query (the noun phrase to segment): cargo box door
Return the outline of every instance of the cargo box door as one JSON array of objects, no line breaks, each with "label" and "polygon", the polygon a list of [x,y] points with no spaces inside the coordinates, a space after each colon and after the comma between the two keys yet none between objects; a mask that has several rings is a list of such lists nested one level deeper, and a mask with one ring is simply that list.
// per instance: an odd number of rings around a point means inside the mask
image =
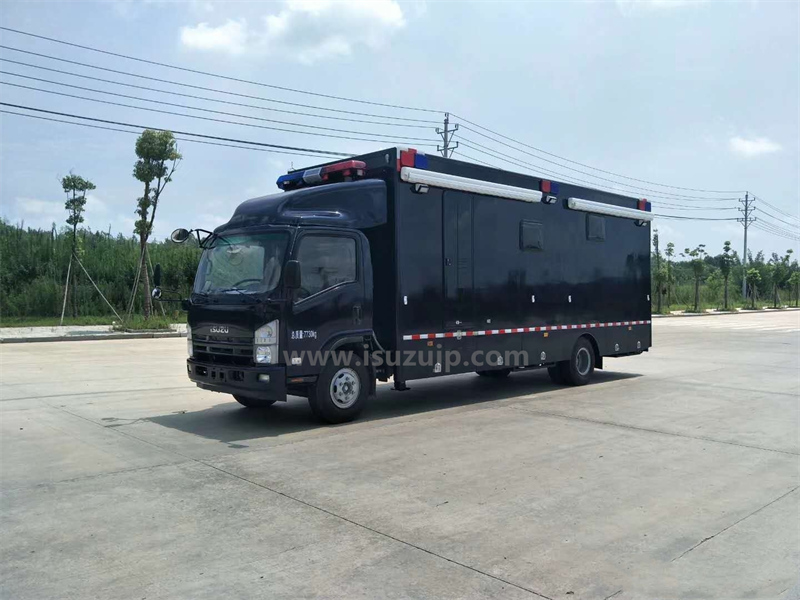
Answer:
[{"label": "cargo box door", "polygon": [[443,199],[443,252],[444,262],[443,269],[444,291],[444,327],[449,330],[462,330],[472,328],[474,324],[473,261],[473,204],[471,195],[453,191],[445,191]]}]

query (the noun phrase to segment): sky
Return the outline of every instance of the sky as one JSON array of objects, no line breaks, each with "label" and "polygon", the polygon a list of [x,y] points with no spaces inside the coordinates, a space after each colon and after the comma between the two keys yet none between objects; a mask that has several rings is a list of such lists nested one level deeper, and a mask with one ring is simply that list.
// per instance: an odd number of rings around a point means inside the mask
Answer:
[{"label": "sky", "polygon": [[[436,123],[449,111],[463,138],[454,158],[483,160],[508,169],[561,180],[582,179],[604,188],[652,200],[655,213],[708,218],[735,218],[744,190],[757,195],[755,216],[771,226],[800,233],[800,4],[793,2],[683,2],[679,1],[553,2],[434,2],[289,0],[273,2],[4,2],[0,6],[2,26],[139,58],[266,84],[255,85],[138,62],[0,30],[0,53],[2,102],[131,124],[265,143],[355,154],[401,144],[436,152]],[[95,182],[84,216],[90,228],[131,235],[142,184],[133,178],[135,133],[96,129],[0,113],[0,215],[11,222],[47,228],[66,219],[59,179],[72,171]],[[161,239],[176,227],[212,228],[228,220],[237,204],[249,198],[279,191],[274,180],[289,169],[322,162],[316,158],[179,141],[183,159],[162,198],[153,234]],[[671,240],[679,251],[702,243],[715,255],[727,239],[741,252],[743,227],[735,221],[656,220],[663,246]],[[752,227],[749,247],[782,253],[798,243]],[[118,106],[51,94],[47,90],[130,105]],[[346,101],[267,87],[276,86],[363,101]],[[487,137],[464,119],[507,137]],[[137,88],[83,78],[75,74],[141,86]],[[190,109],[186,105],[237,114],[233,116]],[[426,111],[391,108],[366,102],[422,108]],[[197,95],[219,102],[177,96],[168,92]],[[337,120],[307,114],[348,118],[368,123]],[[130,73],[158,78],[161,82],[132,77]],[[60,118],[15,108],[0,109]],[[734,190],[722,193],[677,189]],[[181,114],[164,114],[135,106]],[[137,97],[122,98],[101,91]]]}]

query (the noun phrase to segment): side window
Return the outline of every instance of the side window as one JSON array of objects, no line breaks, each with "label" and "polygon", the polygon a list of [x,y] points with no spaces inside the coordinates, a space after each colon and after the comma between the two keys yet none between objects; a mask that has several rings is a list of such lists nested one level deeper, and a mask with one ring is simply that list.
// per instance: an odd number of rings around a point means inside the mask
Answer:
[{"label": "side window", "polygon": [[586,229],[587,240],[592,241],[605,241],[605,218],[598,215],[587,214]]},{"label": "side window", "polygon": [[520,249],[524,251],[543,250],[543,224],[532,221],[521,221],[520,226]]},{"label": "side window", "polygon": [[297,256],[301,269],[301,291],[304,297],[310,296],[342,283],[356,281],[356,241],[352,238],[335,236],[315,235],[309,235],[302,238]]}]

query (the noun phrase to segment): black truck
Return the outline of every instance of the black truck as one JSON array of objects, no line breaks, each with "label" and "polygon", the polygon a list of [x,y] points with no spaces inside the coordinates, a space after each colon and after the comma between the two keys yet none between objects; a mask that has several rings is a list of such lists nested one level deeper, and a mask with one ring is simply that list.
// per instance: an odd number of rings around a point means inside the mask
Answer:
[{"label": "black truck", "polygon": [[[306,396],[315,415],[328,423],[355,419],[379,381],[392,379],[396,390],[405,390],[407,381],[467,372],[500,379],[515,370],[546,367],[555,383],[584,385],[606,358],[639,354],[651,347],[650,202],[433,155],[406,148],[392,148],[288,173],[276,181],[282,192],[245,201],[236,209],[230,221],[211,232],[195,230],[203,251],[191,296],[183,302],[188,311],[188,377],[201,388],[231,394],[245,407],[265,407],[292,395]],[[181,228],[172,234],[172,241],[186,241],[192,232]]]}]

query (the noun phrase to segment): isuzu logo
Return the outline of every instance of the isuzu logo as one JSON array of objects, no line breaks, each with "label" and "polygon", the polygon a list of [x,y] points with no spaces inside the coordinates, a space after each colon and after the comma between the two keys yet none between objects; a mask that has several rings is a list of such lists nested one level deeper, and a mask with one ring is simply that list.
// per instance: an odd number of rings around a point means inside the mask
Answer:
[{"label": "isuzu logo", "polygon": [[224,334],[228,334],[230,329],[226,326],[213,326],[211,327],[210,328],[210,333]]}]

